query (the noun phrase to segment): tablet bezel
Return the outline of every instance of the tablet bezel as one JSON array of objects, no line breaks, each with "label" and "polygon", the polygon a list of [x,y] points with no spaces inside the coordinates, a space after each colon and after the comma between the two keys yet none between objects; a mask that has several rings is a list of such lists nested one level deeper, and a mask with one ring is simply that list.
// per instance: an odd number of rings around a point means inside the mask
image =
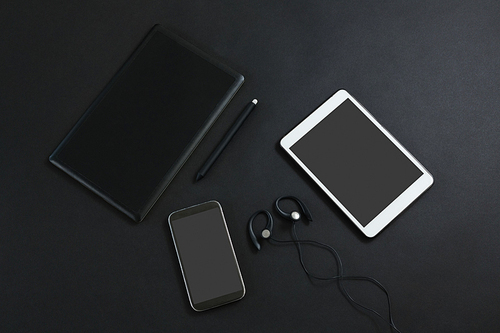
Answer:
[{"label": "tablet bezel", "polygon": [[[358,102],[345,90],[339,90],[286,135],[280,141],[281,146],[339,207],[360,230],[368,237],[373,238],[433,184],[433,177],[387,130]],[[353,215],[320,180],[301,160],[290,148],[303,137],[345,101],[347,98],[382,132],[423,174],[367,224],[364,227]]]}]

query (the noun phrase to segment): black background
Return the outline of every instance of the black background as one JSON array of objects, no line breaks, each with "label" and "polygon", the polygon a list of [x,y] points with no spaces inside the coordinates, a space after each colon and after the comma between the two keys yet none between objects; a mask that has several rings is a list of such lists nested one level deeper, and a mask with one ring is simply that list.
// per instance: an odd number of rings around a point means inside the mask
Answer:
[{"label": "black background", "polygon": [[[308,205],[315,219],[309,226],[298,224],[298,235],[332,244],[340,252],[347,274],[371,275],[383,283],[391,293],[396,324],[402,332],[496,332],[500,324],[500,247],[499,243],[500,119],[500,3],[496,1],[163,1],[2,1],[0,5],[0,187],[0,331],[123,331],[376,332],[390,331],[383,323],[353,308],[342,296],[334,283],[314,283],[301,270],[294,247],[265,244],[259,254],[253,248],[246,231],[248,218],[258,209],[271,209],[274,200],[281,195],[297,195]],[[247,81],[142,223],[138,225],[48,162],[48,157],[156,22],[162,24],[243,74]],[[341,87],[348,90],[436,177],[434,186],[372,241],[365,238],[278,146],[280,138]],[[199,314],[190,309],[165,217],[174,210],[214,198],[222,204],[248,293],[241,301]],[[257,97],[258,105],[205,178],[194,184],[195,173],[247,102]],[[352,282],[348,287],[354,297],[386,313],[383,295],[372,287]],[[335,270],[331,256],[305,248],[310,269],[325,275]],[[289,237],[288,225],[277,217],[275,236]]]}]

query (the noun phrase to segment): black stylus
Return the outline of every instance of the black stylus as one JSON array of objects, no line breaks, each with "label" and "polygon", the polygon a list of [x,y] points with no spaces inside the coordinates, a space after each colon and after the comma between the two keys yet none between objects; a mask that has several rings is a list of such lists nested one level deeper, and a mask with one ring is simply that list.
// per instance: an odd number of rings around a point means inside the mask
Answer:
[{"label": "black stylus", "polygon": [[247,105],[236,120],[215,149],[200,169],[196,177],[196,181],[202,179],[219,156],[242,125],[253,109],[259,100],[255,99],[247,104]]}]

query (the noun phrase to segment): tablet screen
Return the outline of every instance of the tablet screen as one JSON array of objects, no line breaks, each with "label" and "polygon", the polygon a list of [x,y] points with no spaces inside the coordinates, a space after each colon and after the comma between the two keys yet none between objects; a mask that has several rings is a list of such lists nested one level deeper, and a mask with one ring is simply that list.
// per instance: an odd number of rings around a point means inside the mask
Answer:
[{"label": "tablet screen", "polygon": [[319,180],[344,206],[360,223],[364,227],[422,175],[422,171],[418,168],[380,131],[350,99],[346,100],[294,144],[289,148]]}]

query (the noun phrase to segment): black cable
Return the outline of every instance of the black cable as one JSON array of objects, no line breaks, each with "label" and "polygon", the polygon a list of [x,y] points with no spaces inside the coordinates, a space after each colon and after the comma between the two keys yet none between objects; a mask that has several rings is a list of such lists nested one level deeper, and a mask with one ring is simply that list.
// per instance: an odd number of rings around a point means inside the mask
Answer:
[{"label": "black cable", "polygon": [[[316,245],[324,248],[328,250],[333,253],[337,261],[339,270],[338,275],[336,278],[339,282],[339,287],[346,298],[352,303],[364,309],[373,313],[385,321],[382,315],[373,309],[365,306],[355,301],[345,288],[342,282],[344,280],[362,280],[370,282],[374,284],[385,293],[388,303],[389,316],[389,320],[388,324],[392,327],[398,332],[400,332],[395,326],[393,321],[392,314],[390,298],[387,290],[380,282],[375,279],[371,277],[359,276],[343,276],[343,265],[339,255],[337,251],[332,247],[326,244],[314,241],[310,241]],[[309,276],[313,277],[317,279],[321,279],[323,278],[310,274],[307,270],[303,261],[303,257],[299,241],[296,230],[296,225],[293,221],[292,230],[292,237],[296,245],[299,252],[299,256],[301,264],[303,268]]]},{"label": "black cable", "polygon": [[[392,315],[391,303],[388,291],[379,281],[374,278],[367,276],[345,276],[343,273],[343,266],[339,253],[332,247],[323,243],[311,240],[300,240],[297,235],[295,223],[297,222],[292,222],[292,240],[281,240],[271,237],[268,239],[278,243],[287,244],[291,243],[295,244],[299,254],[299,261],[305,273],[310,277],[319,280],[334,280],[338,281],[339,288],[342,293],[350,303],[374,314],[386,322],[387,322],[391,329],[399,333],[402,332],[395,326]],[[354,300],[345,288],[343,282],[345,280],[358,280],[370,282],[383,291],[386,296],[388,305],[389,321],[388,321],[379,313],[375,310],[360,303]],[[308,270],[304,262],[301,244],[305,244],[319,247],[327,250],[333,255],[337,263],[337,275],[326,277],[315,275]]]}]

